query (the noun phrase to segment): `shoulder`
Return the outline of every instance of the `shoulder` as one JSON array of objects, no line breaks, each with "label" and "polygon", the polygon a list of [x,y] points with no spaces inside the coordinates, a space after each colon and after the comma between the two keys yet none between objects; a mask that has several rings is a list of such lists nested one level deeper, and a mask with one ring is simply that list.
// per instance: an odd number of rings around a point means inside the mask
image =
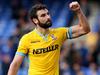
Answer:
[{"label": "shoulder", "polygon": [[67,32],[69,28],[67,27],[60,27],[58,28],[51,28],[52,31],[57,32]]},{"label": "shoulder", "polygon": [[34,30],[33,30],[28,33],[24,34],[21,38],[21,40],[28,40],[33,37],[31,36],[34,36]]}]

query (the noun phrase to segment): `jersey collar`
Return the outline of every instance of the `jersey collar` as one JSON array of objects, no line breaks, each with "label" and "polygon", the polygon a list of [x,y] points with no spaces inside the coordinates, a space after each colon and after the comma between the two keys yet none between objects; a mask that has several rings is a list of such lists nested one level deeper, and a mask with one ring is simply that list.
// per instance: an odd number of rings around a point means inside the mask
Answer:
[{"label": "jersey collar", "polygon": [[47,37],[49,33],[44,35],[44,34],[40,32],[35,28],[35,30],[34,31],[45,40],[47,41]]}]

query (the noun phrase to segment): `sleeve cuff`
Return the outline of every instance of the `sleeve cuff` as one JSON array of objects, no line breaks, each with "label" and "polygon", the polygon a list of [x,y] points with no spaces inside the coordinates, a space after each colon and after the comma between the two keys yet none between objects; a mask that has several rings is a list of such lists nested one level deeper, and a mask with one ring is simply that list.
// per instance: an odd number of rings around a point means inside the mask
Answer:
[{"label": "sleeve cuff", "polygon": [[68,39],[72,39],[72,30],[71,26],[68,30],[67,35]]},{"label": "sleeve cuff", "polygon": [[25,54],[20,52],[16,52],[16,55],[25,56]]}]

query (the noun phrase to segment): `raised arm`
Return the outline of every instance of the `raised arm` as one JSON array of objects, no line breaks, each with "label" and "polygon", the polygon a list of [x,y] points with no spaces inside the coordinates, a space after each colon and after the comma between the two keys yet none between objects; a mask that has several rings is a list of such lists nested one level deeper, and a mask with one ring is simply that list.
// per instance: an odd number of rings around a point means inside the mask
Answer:
[{"label": "raised arm", "polygon": [[24,56],[16,55],[14,58],[14,59],[10,66],[8,73],[8,75],[17,75],[18,70],[24,58]]},{"label": "raised arm", "polygon": [[79,21],[78,25],[75,25],[69,28],[69,31],[71,38],[75,38],[80,36],[83,35],[84,35],[90,32],[90,27],[88,22],[85,16],[82,11],[78,2],[73,2],[71,3],[70,4],[70,9],[75,12],[78,17]]}]

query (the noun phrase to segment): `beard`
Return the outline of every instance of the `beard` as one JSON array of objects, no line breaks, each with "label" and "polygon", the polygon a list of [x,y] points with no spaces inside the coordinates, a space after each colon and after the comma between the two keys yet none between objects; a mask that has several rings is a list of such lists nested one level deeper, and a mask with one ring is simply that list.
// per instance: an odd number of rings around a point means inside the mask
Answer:
[{"label": "beard", "polygon": [[46,29],[52,26],[52,23],[49,19],[47,22],[43,23],[42,24],[39,20],[39,26],[45,29]]}]

